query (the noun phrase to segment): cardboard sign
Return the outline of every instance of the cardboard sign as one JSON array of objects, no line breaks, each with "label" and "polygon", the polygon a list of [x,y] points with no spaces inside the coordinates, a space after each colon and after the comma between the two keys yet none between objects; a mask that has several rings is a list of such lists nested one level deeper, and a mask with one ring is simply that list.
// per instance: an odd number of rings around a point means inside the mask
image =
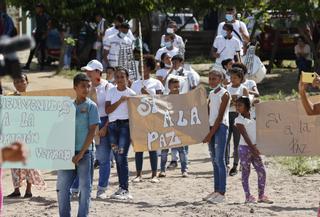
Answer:
[{"label": "cardboard sign", "polygon": [[131,97],[128,102],[129,108],[130,132],[134,151],[141,152],[151,150],[166,149],[168,148],[201,143],[209,131],[207,103],[207,98],[205,89],[201,87],[185,94],[175,95],[169,95],[165,96],[161,95],[153,96],[146,95]]},{"label": "cardboard sign", "polygon": [[72,101],[69,97],[44,97],[2,96],[0,99],[0,121],[1,125],[0,142],[0,146],[5,146],[15,141],[20,141],[26,144],[29,153],[26,166],[19,163],[4,163],[1,167],[8,168],[24,168],[47,169],[53,170],[58,169],[73,169],[72,157],[74,156],[75,148],[75,108]]},{"label": "cardboard sign", "polygon": [[68,89],[58,89],[44,90],[30,91],[22,93],[20,94],[23,96],[65,96],[73,98],[77,97],[76,96],[74,89],[70,88]]},{"label": "cardboard sign", "polygon": [[267,155],[290,156],[309,156],[320,155],[320,116],[308,116],[305,111],[300,100],[295,101],[283,102],[277,101],[261,103],[256,106],[257,134],[257,145],[262,154]]}]

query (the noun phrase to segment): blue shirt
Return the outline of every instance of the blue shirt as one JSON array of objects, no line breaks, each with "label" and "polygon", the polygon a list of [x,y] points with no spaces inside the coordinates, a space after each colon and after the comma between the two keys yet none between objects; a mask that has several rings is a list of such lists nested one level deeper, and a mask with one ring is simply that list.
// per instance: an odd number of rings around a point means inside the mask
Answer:
[{"label": "blue shirt", "polygon": [[84,102],[78,105],[77,105],[75,101],[74,100],[74,105],[76,108],[76,119],[75,126],[76,130],[75,135],[75,151],[80,151],[82,148],[85,142],[87,136],[89,132],[89,128],[91,125],[95,125],[100,123],[100,120],[98,112],[97,105],[91,100],[87,98]]}]

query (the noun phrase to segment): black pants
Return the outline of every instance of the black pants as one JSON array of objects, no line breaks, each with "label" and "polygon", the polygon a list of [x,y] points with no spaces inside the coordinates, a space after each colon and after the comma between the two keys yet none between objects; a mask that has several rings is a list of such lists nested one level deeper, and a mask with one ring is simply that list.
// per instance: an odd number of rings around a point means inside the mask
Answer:
[{"label": "black pants", "polygon": [[29,68],[34,55],[37,50],[40,49],[41,53],[40,67],[42,68],[44,67],[45,57],[46,42],[46,38],[44,38],[40,36],[37,36],[33,39],[35,39],[36,45],[34,49],[30,50],[30,52],[27,63],[26,62],[26,67],[28,67]]},{"label": "black pants", "polygon": [[234,124],[235,120],[238,115],[238,113],[236,112],[229,112],[229,128],[227,141],[226,154],[226,164],[228,165],[230,162],[230,146],[231,136],[233,136],[234,151],[233,154],[234,159],[233,166],[235,167],[237,166],[239,162],[239,158],[238,149],[240,138],[240,134],[237,128]]}]

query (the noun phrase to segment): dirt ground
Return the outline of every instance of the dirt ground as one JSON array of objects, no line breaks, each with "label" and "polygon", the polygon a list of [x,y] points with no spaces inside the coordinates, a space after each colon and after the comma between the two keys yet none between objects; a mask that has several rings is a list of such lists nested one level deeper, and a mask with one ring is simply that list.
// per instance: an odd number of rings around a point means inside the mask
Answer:
[{"label": "dirt ground", "polygon": [[[110,217],[135,216],[143,217],[150,216],[201,216],[234,217],[238,216],[247,217],[265,217],[269,216],[298,217],[316,216],[319,205],[319,193],[320,175],[313,175],[301,177],[292,176],[271,157],[265,157],[267,172],[267,194],[275,203],[270,205],[262,204],[244,205],[244,194],[241,183],[241,175],[239,174],[234,177],[228,177],[227,184],[226,202],[218,205],[208,204],[201,199],[213,190],[212,165],[209,155],[207,145],[199,144],[190,146],[189,178],[181,178],[180,169],[167,172],[167,177],[162,179],[160,183],[154,184],[150,182],[150,164],[146,153],[144,161],[144,182],[136,184],[130,183],[130,191],[133,196],[133,200],[129,202],[114,201],[110,199],[102,200],[95,199],[98,174],[98,170],[95,170],[90,216],[106,216]],[[33,188],[33,199],[4,199],[4,216],[33,216],[58,216],[58,208],[56,190],[56,173],[52,171],[42,171],[47,187],[46,191]],[[34,72],[29,74],[30,85],[28,90],[52,89],[72,87],[72,81],[58,76],[51,77],[52,72],[44,72],[38,73]],[[3,177],[4,195],[8,195],[13,190],[10,171],[6,170]],[[112,194],[117,188],[117,182],[116,169],[112,170],[108,195]],[[134,154],[131,148],[129,159],[130,179],[134,178],[135,172]],[[256,174],[253,169],[250,181],[253,195],[257,195],[257,181]],[[72,205],[72,216],[76,216],[78,204],[73,200]],[[5,80],[3,84],[6,90],[12,89],[11,81]],[[25,186],[21,188],[22,195],[25,190]]]}]

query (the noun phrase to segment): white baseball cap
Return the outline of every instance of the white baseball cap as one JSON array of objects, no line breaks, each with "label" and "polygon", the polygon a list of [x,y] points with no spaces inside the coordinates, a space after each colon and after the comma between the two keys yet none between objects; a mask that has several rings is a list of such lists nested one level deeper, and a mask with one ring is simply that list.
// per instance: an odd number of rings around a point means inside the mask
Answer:
[{"label": "white baseball cap", "polygon": [[95,60],[91,60],[86,66],[82,67],[81,66],[81,70],[86,71],[84,70],[90,71],[99,70],[101,73],[103,70],[103,65],[98,60],[94,59]]}]

